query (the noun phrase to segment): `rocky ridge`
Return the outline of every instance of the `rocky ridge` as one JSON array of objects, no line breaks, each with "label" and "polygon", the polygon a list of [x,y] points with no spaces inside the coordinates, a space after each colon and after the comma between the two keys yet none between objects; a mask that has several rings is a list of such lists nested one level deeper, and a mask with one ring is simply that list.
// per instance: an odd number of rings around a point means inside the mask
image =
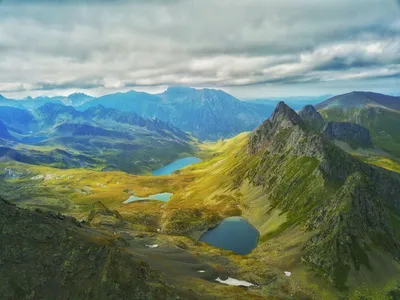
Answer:
[{"label": "rocky ridge", "polygon": [[[369,165],[357,160],[320,134],[311,129],[304,120],[281,101],[277,107],[271,118],[267,120],[250,136],[247,146],[247,153],[253,156],[257,154],[260,158],[258,164],[248,170],[247,176],[255,186],[263,186],[267,198],[273,206],[288,214],[288,224],[296,225],[318,233],[304,245],[303,261],[310,267],[320,272],[345,289],[345,280],[340,283],[340,276],[347,278],[348,271],[354,268],[358,270],[361,264],[369,266],[367,253],[370,249],[379,248],[388,252],[396,259],[400,259],[400,246],[395,229],[389,220],[390,209],[400,212],[400,178],[398,174]],[[309,108],[307,116],[316,116]],[[319,121],[319,116],[310,118]],[[382,243],[375,242],[382,239]]]}]

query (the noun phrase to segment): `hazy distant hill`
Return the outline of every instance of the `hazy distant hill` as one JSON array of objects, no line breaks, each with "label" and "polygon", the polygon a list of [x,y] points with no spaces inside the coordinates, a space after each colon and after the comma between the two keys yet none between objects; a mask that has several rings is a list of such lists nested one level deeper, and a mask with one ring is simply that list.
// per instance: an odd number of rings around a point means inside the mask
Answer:
[{"label": "hazy distant hill", "polygon": [[356,91],[332,97],[316,105],[316,109],[334,108],[332,107],[338,106],[342,108],[351,108],[367,106],[383,106],[387,108],[396,110],[400,110],[400,97],[386,95],[377,93],[370,92]]},{"label": "hazy distant hill", "polygon": [[8,106],[26,109],[30,110],[40,108],[38,107],[42,106],[47,103],[61,104],[68,105],[77,106],[82,105],[88,101],[94,99],[94,97],[87,95],[83,93],[74,93],[67,96],[56,96],[52,97],[44,96],[40,96],[35,98],[27,97],[21,100],[10,99],[3,97],[5,96],[0,95],[0,106]]},{"label": "hazy distant hill", "polygon": [[316,105],[321,102],[333,96],[331,95],[323,95],[319,96],[299,96],[285,97],[267,98],[251,99],[245,100],[252,103],[261,104],[269,106],[271,110],[271,115],[274,110],[277,104],[281,101],[283,101],[294,110],[299,110],[305,106],[308,105]]}]

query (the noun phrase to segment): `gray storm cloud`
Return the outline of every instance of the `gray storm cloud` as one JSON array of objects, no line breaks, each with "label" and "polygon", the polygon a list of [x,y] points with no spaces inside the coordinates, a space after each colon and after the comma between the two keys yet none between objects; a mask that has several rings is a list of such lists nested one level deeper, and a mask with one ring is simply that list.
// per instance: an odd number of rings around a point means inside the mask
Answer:
[{"label": "gray storm cloud", "polygon": [[111,90],[129,87],[177,85],[220,87],[239,87],[278,83],[285,85],[328,82],[396,77],[400,75],[400,10],[395,0],[322,1],[318,0],[280,0],[214,1],[210,0],[140,1],[88,1],[3,1],[0,7],[0,93],[28,93],[32,91],[46,91],[70,89],[97,90]]}]

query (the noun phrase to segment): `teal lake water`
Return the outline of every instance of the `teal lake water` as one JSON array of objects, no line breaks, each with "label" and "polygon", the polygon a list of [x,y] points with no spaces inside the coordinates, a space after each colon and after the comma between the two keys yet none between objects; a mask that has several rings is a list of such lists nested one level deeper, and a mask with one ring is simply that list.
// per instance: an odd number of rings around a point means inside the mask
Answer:
[{"label": "teal lake water", "polygon": [[199,158],[195,157],[189,157],[185,158],[179,159],[159,169],[153,171],[151,175],[157,176],[168,175],[172,173],[177,170],[181,169],[189,165],[200,162],[201,161]]},{"label": "teal lake water", "polygon": [[[201,161],[199,158],[195,157],[189,157],[185,158],[179,159],[163,167],[152,172],[154,176],[168,175],[175,171],[187,166]],[[136,201],[147,200],[157,200],[166,202],[170,200],[170,198],[174,195],[171,193],[160,193],[152,195],[145,197],[137,197],[132,195],[128,199],[123,202],[125,204]]]},{"label": "teal lake water", "polygon": [[171,193],[160,193],[152,195],[146,197],[142,197],[130,196],[127,200],[123,202],[125,204],[136,201],[145,200],[157,200],[166,202],[170,200],[170,198],[174,195]]},{"label": "teal lake water", "polygon": [[251,253],[257,246],[259,235],[259,233],[257,229],[245,219],[240,217],[231,217],[226,219],[214,228],[208,231],[201,236],[200,241],[205,242],[215,247],[223,249],[230,250],[236,253],[243,255]]}]

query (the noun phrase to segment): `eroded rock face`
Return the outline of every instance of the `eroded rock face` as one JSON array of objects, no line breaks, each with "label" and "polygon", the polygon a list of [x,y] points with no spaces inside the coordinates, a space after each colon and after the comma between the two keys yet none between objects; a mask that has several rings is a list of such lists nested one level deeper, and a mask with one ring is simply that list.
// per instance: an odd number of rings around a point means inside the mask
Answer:
[{"label": "eroded rock face", "polygon": [[132,254],[124,248],[120,248],[110,236],[85,226],[81,226],[71,218],[56,214],[50,215],[18,208],[0,198],[0,291],[1,299],[7,300],[16,299],[72,299],[89,300],[93,299],[106,300],[136,299],[151,300],[181,299],[165,281],[160,273],[152,269],[146,262],[133,258]]},{"label": "eroded rock face", "polygon": [[331,140],[338,140],[343,141],[347,143],[354,148],[361,147],[372,147],[372,143],[370,134],[369,130],[362,126],[353,123],[345,122],[329,122],[326,126],[322,132],[323,136]]}]

